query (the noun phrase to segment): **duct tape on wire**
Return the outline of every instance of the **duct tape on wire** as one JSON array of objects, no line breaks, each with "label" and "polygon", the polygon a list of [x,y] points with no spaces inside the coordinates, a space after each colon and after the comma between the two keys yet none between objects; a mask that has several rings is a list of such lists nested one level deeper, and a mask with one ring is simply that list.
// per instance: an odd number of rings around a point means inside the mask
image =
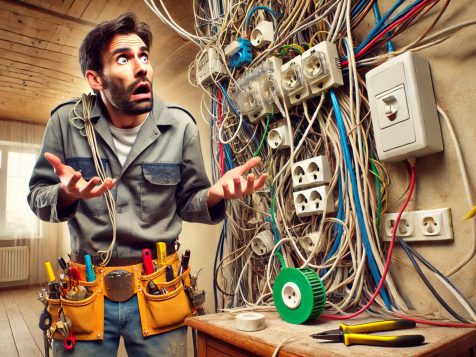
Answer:
[{"label": "duct tape on wire", "polygon": [[241,313],[237,315],[235,321],[235,325],[236,329],[249,332],[262,330],[266,327],[265,322],[265,316],[262,314],[254,312],[244,312],[246,313]]},{"label": "duct tape on wire", "polygon": [[300,324],[317,318],[323,312],[326,302],[326,295],[324,285],[316,273],[313,269],[305,268],[300,269],[292,268],[283,268],[275,279],[273,290],[273,300],[278,312],[283,320],[295,324]]}]

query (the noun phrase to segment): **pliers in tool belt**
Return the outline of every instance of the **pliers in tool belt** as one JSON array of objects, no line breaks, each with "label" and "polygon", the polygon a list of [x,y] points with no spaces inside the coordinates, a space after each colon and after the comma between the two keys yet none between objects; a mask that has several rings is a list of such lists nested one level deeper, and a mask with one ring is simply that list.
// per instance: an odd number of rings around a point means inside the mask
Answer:
[{"label": "pliers in tool belt", "polygon": [[342,342],[347,346],[356,344],[389,347],[408,347],[421,345],[425,339],[423,335],[410,335],[388,336],[370,335],[369,332],[385,331],[389,331],[401,329],[412,328],[417,324],[413,321],[402,319],[396,320],[386,320],[367,323],[356,325],[347,325],[341,322],[339,329],[326,331],[310,335],[314,338],[319,339],[329,340],[333,342]]}]

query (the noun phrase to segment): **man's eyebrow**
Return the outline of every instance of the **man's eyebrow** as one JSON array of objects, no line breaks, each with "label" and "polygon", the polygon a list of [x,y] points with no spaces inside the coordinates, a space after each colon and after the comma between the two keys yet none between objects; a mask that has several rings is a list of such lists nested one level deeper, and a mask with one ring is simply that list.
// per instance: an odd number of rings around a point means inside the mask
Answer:
[{"label": "man's eyebrow", "polygon": [[[131,51],[131,48],[129,47],[119,47],[112,51],[111,56],[112,57],[117,54],[119,53],[123,53]],[[149,48],[147,46],[143,46],[139,49],[142,51],[149,51]]]},{"label": "man's eyebrow", "polygon": [[112,57],[117,54],[120,53],[122,53],[126,52],[131,51],[131,48],[129,47],[119,47],[112,51],[111,56]]}]

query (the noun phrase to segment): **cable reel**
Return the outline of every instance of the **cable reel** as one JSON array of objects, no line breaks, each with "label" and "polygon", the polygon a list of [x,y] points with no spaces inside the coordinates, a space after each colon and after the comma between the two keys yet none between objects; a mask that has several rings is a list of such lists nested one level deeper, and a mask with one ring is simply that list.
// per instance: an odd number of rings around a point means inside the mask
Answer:
[{"label": "cable reel", "polygon": [[324,309],[326,302],[326,295],[324,286],[316,272],[308,268],[283,268],[278,275],[275,280],[273,288],[273,300],[278,312],[283,320],[295,324],[301,324],[307,321],[315,319],[321,314]]}]

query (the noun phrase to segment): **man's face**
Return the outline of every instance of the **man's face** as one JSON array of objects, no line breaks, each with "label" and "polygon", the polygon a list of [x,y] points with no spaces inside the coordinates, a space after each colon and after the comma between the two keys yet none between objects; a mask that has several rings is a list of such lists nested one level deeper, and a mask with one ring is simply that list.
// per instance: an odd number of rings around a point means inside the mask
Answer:
[{"label": "man's face", "polygon": [[102,91],[107,101],[118,110],[128,115],[137,115],[146,113],[151,111],[153,103],[152,88],[152,77],[153,71],[149,59],[149,50],[140,37],[135,34],[129,34],[125,35],[119,34],[114,36],[102,55],[103,72],[100,75],[103,87]]}]

